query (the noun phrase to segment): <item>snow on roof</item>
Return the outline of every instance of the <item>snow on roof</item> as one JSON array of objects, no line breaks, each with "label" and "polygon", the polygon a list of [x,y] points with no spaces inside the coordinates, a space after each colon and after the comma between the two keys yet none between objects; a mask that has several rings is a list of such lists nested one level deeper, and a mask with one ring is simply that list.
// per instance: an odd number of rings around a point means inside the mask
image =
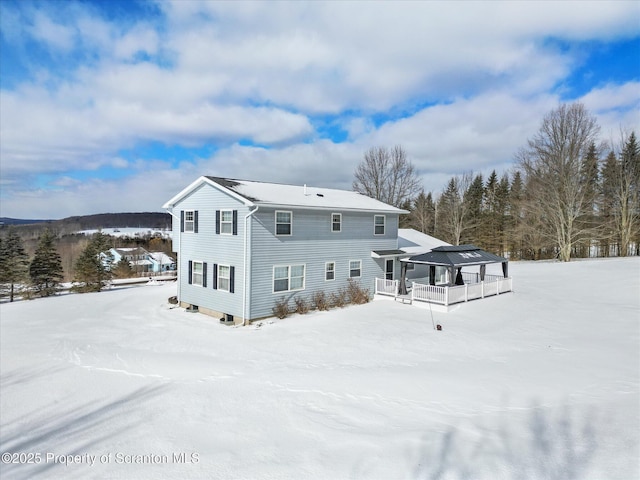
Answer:
[{"label": "snow on roof", "polygon": [[240,200],[249,205],[256,205],[326,209],[347,210],[357,210],[396,213],[409,213],[404,210],[395,207],[353,191],[314,187],[303,185],[292,185],[206,176],[201,177],[165,204],[165,208],[171,207],[192,190],[204,182],[230,192]]},{"label": "snow on roof", "polygon": [[398,229],[398,248],[399,248],[410,254],[415,254],[424,253],[440,246],[450,246],[450,244],[427,234],[420,232],[414,229]]},{"label": "snow on roof", "polygon": [[176,262],[169,256],[163,252],[151,252],[150,255],[153,259],[159,263],[163,264],[172,264]]}]

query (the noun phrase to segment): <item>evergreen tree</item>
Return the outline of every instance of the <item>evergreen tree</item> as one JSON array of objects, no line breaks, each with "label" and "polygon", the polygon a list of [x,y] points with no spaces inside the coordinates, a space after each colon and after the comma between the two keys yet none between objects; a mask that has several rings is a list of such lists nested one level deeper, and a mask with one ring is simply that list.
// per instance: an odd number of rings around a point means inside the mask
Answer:
[{"label": "evergreen tree", "polygon": [[14,302],[15,286],[20,283],[25,281],[27,277],[28,257],[24,249],[22,240],[13,227],[9,227],[7,234],[0,244],[0,284],[8,285],[10,302]]},{"label": "evergreen tree", "polygon": [[133,269],[130,262],[123,258],[118,262],[112,270],[113,274],[116,278],[130,278],[135,276]]},{"label": "evergreen tree", "polygon": [[616,227],[615,215],[617,202],[616,186],[619,175],[618,171],[619,169],[618,161],[612,149],[607,156],[601,171],[599,212],[599,218],[602,231],[600,244],[601,248],[601,255],[607,257],[612,255],[611,247],[619,247],[619,240]]},{"label": "evergreen tree", "polygon": [[[637,142],[635,132],[632,132],[624,142],[620,158],[619,172],[617,188],[618,196],[617,228],[619,232],[620,244],[620,250],[619,255],[625,256],[633,253],[631,249],[633,241],[640,236],[640,147]],[[636,252],[639,247],[635,244]]]},{"label": "evergreen tree", "polygon": [[435,205],[433,201],[431,192],[425,195],[424,191],[421,191],[413,202],[408,216],[409,220],[409,226],[423,233],[434,235],[435,221]]},{"label": "evergreen tree", "polygon": [[507,240],[512,258],[523,258],[523,236],[522,225],[524,213],[523,210],[524,185],[520,171],[516,170],[513,176],[509,190],[509,198],[506,223]]},{"label": "evergreen tree", "polygon": [[484,187],[482,174],[477,174],[473,179],[465,194],[465,200],[468,204],[469,216],[469,228],[462,243],[470,243],[482,247],[484,246],[483,237],[483,205]]},{"label": "evergreen tree", "polygon": [[73,289],[82,292],[99,292],[107,283],[112,278],[111,267],[113,257],[109,250],[109,237],[99,232],[94,234],[89,243],[78,259],[75,265],[75,282],[80,284]]},{"label": "evergreen tree", "polygon": [[63,272],[61,258],[54,245],[55,237],[47,228],[39,238],[39,243],[32,261],[29,267],[29,273],[32,284],[39,295],[44,297],[55,294],[58,286],[63,278]]},{"label": "evergreen tree", "polygon": [[585,206],[583,216],[577,220],[585,230],[594,232],[594,235],[586,236],[576,243],[576,252],[579,257],[590,257],[591,243],[599,236],[598,231],[602,228],[596,216],[596,208],[599,195],[599,155],[594,141],[592,142],[587,151],[580,170],[581,182],[584,188],[583,193]]},{"label": "evergreen tree", "polygon": [[473,224],[470,219],[469,208],[469,202],[463,197],[472,182],[472,177],[470,173],[466,173],[461,176],[452,177],[445,190],[440,197],[437,204],[436,229],[436,236],[454,245],[460,245],[462,239]]}]

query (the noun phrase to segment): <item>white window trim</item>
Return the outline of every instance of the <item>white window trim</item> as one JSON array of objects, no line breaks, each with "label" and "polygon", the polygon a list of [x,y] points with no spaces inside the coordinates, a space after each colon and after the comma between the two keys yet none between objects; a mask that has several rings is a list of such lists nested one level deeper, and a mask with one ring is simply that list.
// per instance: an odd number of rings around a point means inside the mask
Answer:
[{"label": "white window trim", "polygon": [[[329,262],[325,262],[325,281],[335,281],[336,273],[336,263],[335,261],[331,261]],[[332,269],[333,277],[332,279],[328,279],[327,276],[328,271],[329,273],[328,267],[331,263],[333,266],[333,271]]]},{"label": "white window trim", "polygon": [[[385,235],[386,229],[386,216],[384,215],[374,215],[374,235]],[[382,233],[376,233],[376,229],[379,225],[376,223],[376,219],[380,217],[382,217],[383,221],[382,225],[383,231]]]},{"label": "white window trim", "polygon": [[[275,224],[275,235],[278,236],[292,236],[293,232],[293,212],[291,211],[277,210],[276,209],[274,218]],[[290,228],[290,233],[287,234],[283,233],[278,233],[278,227],[279,221],[278,223],[277,217],[278,219],[278,213],[286,213],[290,215],[290,220],[289,224]],[[286,223],[280,223],[280,224],[284,225]]]},{"label": "white window trim", "polygon": [[[231,278],[231,267],[230,265],[226,265],[218,264],[217,279],[217,289],[220,291],[229,292],[230,290]],[[229,275],[230,276],[224,277],[221,274],[221,267],[226,267]],[[226,289],[221,287],[221,279],[226,279],[228,283],[227,282],[227,287]]]},{"label": "white window trim", "polygon": [[[223,235],[233,235],[233,210],[220,210],[220,234]],[[227,221],[223,221],[224,213],[227,212],[231,214],[231,220]],[[223,229],[223,225],[228,225],[229,227],[229,232],[224,232]]]},{"label": "white window trim", "polygon": [[[305,290],[306,286],[306,264],[294,264],[284,265],[274,265],[272,272],[272,294],[280,294],[290,292],[301,291]],[[275,268],[284,268],[285,266],[288,270],[288,275],[287,279],[288,283],[288,289],[276,291],[275,288]],[[295,289],[291,289],[291,273],[293,267],[303,267],[302,287]]]},{"label": "white window trim", "polygon": [[[349,260],[348,267],[348,273],[349,277],[347,278],[361,278],[362,276],[362,260],[360,259],[356,260]],[[360,275],[356,276],[352,276],[351,273],[352,268],[351,267],[351,262],[357,262],[359,263],[359,267]]]},{"label": "white window trim", "polygon": [[[192,262],[192,266],[191,285],[199,287],[203,287],[204,281],[204,277],[206,273],[204,269],[204,263],[206,262],[201,261],[197,261],[193,260]],[[202,270],[200,274],[201,278],[200,283],[196,283],[195,281],[196,269],[196,264],[200,264]]]},{"label": "white window trim", "polygon": [[[195,210],[185,210],[184,213],[184,232],[182,233],[195,233]],[[190,212],[192,216],[192,220],[187,220],[187,216]],[[190,223],[192,228],[188,229],[187,225]]]},{"label": "white window trim", "polygon": [[[340,213],[331,213],[331,223],[330,228],[332,233],[339,233],[341,232],[342,222],[342,214]],[[339,222],[338,223],[339,227],[338,231],[333,229],[334,223],[334,217],[336,214],[339,218]]]}]

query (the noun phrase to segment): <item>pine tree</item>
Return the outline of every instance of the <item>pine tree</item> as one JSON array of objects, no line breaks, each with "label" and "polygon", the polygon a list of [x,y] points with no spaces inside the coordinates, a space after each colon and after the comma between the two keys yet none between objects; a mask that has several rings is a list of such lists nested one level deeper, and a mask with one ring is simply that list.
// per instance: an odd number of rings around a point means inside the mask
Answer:
[{"label": "pine tree", "polygon": [[617,157],[612,149],[607,156],[601,171],[600,193],[599,214],[602,232],[600,246],[601,244],[601,255],[607,257],[612,256],[611,247],[619,246],[619,238],[616,227],[616,220],[617,191],[616,187],[619,176],[619,167]]},{"label": "pine tree", "polygon": [[111,278],[111,265],[113,261],[113,257],[109,252],[109,246],[108,237],[100,232],[94,234],[91,240],[78,259],[75,265],[75,277],[74,282],[80,284],[73,288],[80,292],[99,292],[107,283]]},{"label": "pine tree", "polygon": [[620,256],[625,256],[631,254],[630,248],[634,239],[638,239],[640,235],[640,146],[637,142],[634,131],[627,138],[622,149],[620,157],[619,178],[617,187],[618,197],[618,205],[619,209],[617,219],[617,227],[619,232],[620,244]]},{"label": "pine tree", "polygon": [[509,199],[507,211],[507,216],[505,229],[510,253],[513,258],[523,258],[523,237],[522,224],[524,215],[523,208],[524,185],[520,171],[516,170],[513,176],[509,190]]},{"label": "pine tree", "polygon": [[28,258],[23,245],[21,237],[18,235],[14,228],[9,227],[7,234],[0,245],[0,283],[8,285],[9,291],[10,302],[14,302],[15,286],[26,280],[27,276]]},{"label": "pine tree", "polygon": [[118,262],[112,270],[113,274],[116,278],[130,278],[134,276],[134,272],[130,262],[123,258]]},{"label": "pine tree", "polygon": [[482,174],[477,174],[472,181],[464,196],[468,205],[469,215],[469,227],[466,235],[462,243],[470,243],[482,247],[484,246],[483,237],[483,214],[482,216],[483,205],[484,187]]},{"label": "pine tree", "polygon": [[425,195],[424,191],[421,191],[413,202],[408,216],[410,229],[411,227],[423,233],[433,235],[435,226],[435,204],[434,204],[431,192]]},{"label": "pine tree", "polygon": [[43,297],[49,296],[55,294],[59,284],[63,278],[63,272],[61,258],[54,245],[55,237],[47,228],[39,238],[39,243],[32,261],[29,267],[29,273],[32,284],[39,295]]}]

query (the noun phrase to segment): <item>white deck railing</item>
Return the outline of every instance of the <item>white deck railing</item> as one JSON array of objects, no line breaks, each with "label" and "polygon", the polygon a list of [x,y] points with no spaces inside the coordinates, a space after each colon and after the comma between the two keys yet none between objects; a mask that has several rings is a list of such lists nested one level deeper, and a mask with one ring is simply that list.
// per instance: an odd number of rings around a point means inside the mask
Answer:
[{"label": "white deck railing", "polygon": [[[513,281],[511,277],[506,278],[494,275],[485,275],[485,281],[477,283],[467,283],[457,286],[446,286],[430,285],[416,282],[410,283],[410,293],[402,298],[408,297],[413,301],[429,302],[434,303],[441,304],[446,306],[471,300],[479,299],[512,291],[513,287]],[[399,281],[376,278],[375,289],[375,294],[397,297],[399,296]],[[464,280],[479,278],[480,277],[470,273]]]},{"label": "white deck railing", "polygon": [[375,291],[376,294],[387,295],[394,296],[394,297],[398,295],[398,288],[399,284],[398,280],[391,280],[376,278]]}]

